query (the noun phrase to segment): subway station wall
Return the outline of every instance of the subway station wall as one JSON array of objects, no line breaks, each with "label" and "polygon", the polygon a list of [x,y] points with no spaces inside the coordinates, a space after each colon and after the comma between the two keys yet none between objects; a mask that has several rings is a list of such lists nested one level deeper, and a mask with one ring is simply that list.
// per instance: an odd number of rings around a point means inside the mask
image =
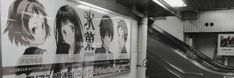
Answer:
[{"label": "subway station wall", "polygon": [[[57,54],[56,48],[58,36],[55,32],[59,31],[54,25],[58,26],[57,22],[55,25],[55,19],[57,11],[61,9],[60,6],[64,6],[68,5],[74,8],[81,7],[87,11],[87,7],[77,5],[76,1],[82,1],[94,5],[99,7],[104,8],[97,11],[93,9],[88,8],[91,12],[95,13],[95,16],[102,17],[107,12],[112,14],[108,14],[113,17],[116,15],[127,19],[122,21],[128,21],[127,26],[128,24],[129,29],[128,34],[127,41],[126,45],[128,45],[127,50],[130,54],[126,56],[130,61],[129,65],[130,71],[122,73],[112,74],[104,76],[103,77],[116,78],[136,78],[137,68],[136,69],[137,55],[137,50],[138,26],[136,16],[132,13],[130,8],[124,6],[118,3],[117,0],[58,0],[60,1],[54,0],[38,0],[41,4],[38,5],[37,2],[29,6],[25,6],[21,4],[24,3],[27,5],[27,3],[31,3],[36,0],[0,0],[1,6],[1,55],[5,55],[1,57],[1,71],[6,70],[8,71],[1,72],[1,78],[10,78],[14,77],[14,75],[22,77],[29,76],[28,73],[33,77],[44,76],[48,76],[49,71],[43,69],[49,69],[56,71],[52,68],[57,66],[65,68],[65,70],[57,70],[60,71],[78,71],[83,69],[78,69],[82,64],[75,64],[74,67],[78,67],[77,70],[71,70],[67,68],[74,65],[67,64],[59,65],[61,60],[60,60],[57,65],[57,61],[55,65],[51,64],[43,64],[46,68],[40,69],[41,65],[37,66],[20,70],[15,70],[15,68],[20,69],[24,66],[13,66],[17,64],[16,60],[27,59],[27,54],[23,53],[25,49],[29,44],[21,42],[18,43],[14,40],[10,42],[9,38],[4,30],[8,31],[7,28],[7,21],[15,22],[19,19],[27,19],[31,18],[26,16],[30,16],[35,17],[29,13],[35,13],[38,18],[44,18],[48,19],[48,23],[51,27],[51,33],[45,43],[44,42],[45,46],[39,46],[40,47],[48,49],[47,51],[48,55],[52,55],[56,52]],[[99,28],[97,23],[91,23],[90,20],[99,21],[103,19],[99,18],[93,19],[94,15],[90,12],[85,12],[76,9],[75,11],[80,15],[81,21],[85,27],[91,25],[95,25],[97,30]],[[15,5],[21,5],[22,8],[18,9],[10,13],[8,13],[9,6],[13,1],[17,1]],[[6,17],[9,15],[17,12],[22,11],[18,14],[22,13],[26,17],[20,18],[16,18]],[[54,63],[55,59],[45,59],[48,58],[52,58],[57,56],[42,56],[44,59],[38,61],[42,61],[46,60],[49,63]],[[42,70],[40,73],[44,73],[44,75],[31,74],[30,70],[37,71],[33,68]],[[40,29],[48,29],[47,25],[42,24],[42,28],[30,28],[29,29],[33,29],[29,33],[33,32],[36,33],[35,30]],[[7,58],[11,58],[6,55],[11,53],[12,58],[15,58],[19,57],[22,59],[16,59],[12,61],[12,59],[5,59]],[[35,52],[40,54],[45,50],[40,49],[36,49]],[[113,31],[116,32],[117,24],[116,20],[113,20],[115,26]],[[30,12],[23,12],[23,8],[28,7]],[[32,25],[38,24],[40,20],[36,19]],[[26,41],[31,39],[19,37],[17,39],[23,38],[21,41]],[[73,25],[71,24],[69,29],[78,30],[76,27],[72,28]],[[74,20],[68,20],[70,21],[64,21],[67,23],[73,23]],[[19,71],[30,71],[28,72],[23,72],[15,73]],[[18,32],[14,34],[22,34],[22,32]],[[61,48],[67,47],[71,47],[65,45]],[[67,60],[77,59],[73,55],[74,58]],[[62,9],[64,11],[71,8]],[[84,36],[86,41],[88,36]],[[93,63],[88,63],[85,65],[90,65]],[[39,56],[35,55],[35,57],[42,58]],[[31,8],[36,11],[30,11]],[[12,49],[19,47],[21,49]],[[87,57],[78,57],[83,59]],[[28,21],[24,21],[24,25]],[[16,30],[21,29],[16,27]],[[65,28],[60,32],[65,31]],[[22,52],[25,57],[22,57]],[[123,65],[125,70],[126,65]],[[37,6],[35,8],[30,6]],[[89,28],[83,30],[87,31]],[[47,14],[43,13],[44,10]],[[44,20],[44,24],[46,19],[41,19]],[[88,20],[82,20],[86,18]],[[10,30],[13,27],[9,27]],[[36,38],[31,40],[37,40]],[[77,43],[78,46],[81,43]],[[39,45],[31,45],[33,46],[37,46]],[[83,53],[89,55],[91,54],[85,53]],[[29,57],[33,57],[30,54]],[[108,58],[112,58],[109,55]],[[115,71],[120,73],[121,71]],[[66,73],[62,74],[66,76]],[[28,30],[26,27],[25,31]],[[72,13],[74,11],[69,11]],[[73,18],[72,16],[68,18]],[[46,30],[45,32],[50,31]],[[80,51],[85,50],[81,49]],[[55,58],[59,59],[60,57]],[[78,74],[81,74],[80,71]],[[114,19],[120,19],[119,18]],[[29,20],[31,22],[33,21]],[[64,34],[61,35],[64,36]],[[13,7],[16,8],[18,7]],[[70,32],[65,32],[68,33]],[[68,38],[70,37],[65,37]],[[74,38],[69,38],[72,39]],[[69,58],[71,57],[66,57]],[[91,60],[86,60],[89,61]],[[104,67],[106,66],[101,66]],[[127,68],[128,70],[128,65]]]},{"label": "subway station wall", "polygon": [[[211,58],[215,59],[216,60],[221,63],[224,63],[224,58],[220,57],[217,56],[217,54],[218,48],[217,50],[218,42],[218,34],[230,34],[234,32],[234,24],[233,19],[234,21],[234,14],[233,16],[234,9],[229,9],[225,10],[221,10],[205,11],[198,13],[198,19],[190,20],[185,20],[183,24],[184,24],[184,32],[193,36],[195,48],[197,49]],[[234,65],[233,61],[233,57],[228,57],[228,64],[229,66],[233,66]],[[208,43],[210,44],[207,44]]]},{"label": "subway station wall", "polygon": [[185,20],[184,23],[184,31],[185,33],[198,32],[233,32],[234,30],[234,24],[233,19],[234,21],[234,14],[233,16],[234,10],[234,9],[230,9],[228,10],[220,10],[208,11],[200,12],[198,15],[198,19],[192,20]]},{"label": "subway station wall", "polygon": [[164,30],[171,34],[182,41],[184,40],[183,24],[183,21],[182,21],[178,18],[174,16],[173,16],[164,17],[167,19],[163,20],[155,20],[154,24],[158,26]]}]

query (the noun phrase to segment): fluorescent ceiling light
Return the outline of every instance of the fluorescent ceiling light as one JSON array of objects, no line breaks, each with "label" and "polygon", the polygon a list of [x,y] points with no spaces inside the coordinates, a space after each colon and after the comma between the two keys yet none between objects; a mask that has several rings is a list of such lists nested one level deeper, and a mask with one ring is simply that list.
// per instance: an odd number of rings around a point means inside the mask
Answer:
[{"label": "fluorescent ceiling light", "polygon": [[187,6],[184,2],[183,0],[162,0],[171,6],[172,7],[186,7]]}]

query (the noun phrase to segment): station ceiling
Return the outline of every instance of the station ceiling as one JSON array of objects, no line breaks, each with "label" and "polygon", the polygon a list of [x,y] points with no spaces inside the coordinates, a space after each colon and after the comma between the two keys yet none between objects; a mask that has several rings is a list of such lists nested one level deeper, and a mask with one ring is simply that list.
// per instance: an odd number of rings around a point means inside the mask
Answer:
[{"label": "station ceiling", "polygon": [[[184,0],[185,2],[188,6],[183,8],[171,8],[182,13],[191,12],[195,12],[211,10],[218,10],[229,9],[233,9],[234,7],[234,0]],[[170,12],[172,11],[169,11],[159,5],[155,3],[151,0],[116,0],[119,2],[122,4],[123,4],[129,7],[130,6],[134,5],[136,6],[138,10],[143,12],[144,10],[148,10],[148,14],[150,17],[167,16],[171,16],[174,14]]]},{"label": "station ceiling", "polygon": [[185,0],[186,2],[189,6],[188,8],[194,10],[210,10],[225,9],[229,9],[234,7],[234,0]]}]

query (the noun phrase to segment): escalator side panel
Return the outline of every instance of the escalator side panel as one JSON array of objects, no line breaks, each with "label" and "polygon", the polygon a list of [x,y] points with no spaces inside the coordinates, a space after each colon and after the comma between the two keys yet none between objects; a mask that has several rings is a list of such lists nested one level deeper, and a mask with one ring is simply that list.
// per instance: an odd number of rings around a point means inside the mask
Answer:
[{"label": "escalator side panel", "polygon": [[[220,65],[208,57],[201,53],[200,53],[181,41],[177,39],[178,40],[173,40],[174,38],[175,37],[167,38],[171,36],[170,34],[169,36],[167,32],[165,36],[165,31],[161,30],[160,31],[154,30],[153,34],[152,32],[149,32],[148,34],[147,45],[147,58],[149,61],[149,63],[147,63],[147,67],[149,71],[146,73],[153,74],[151,73],[157,70],[157,67],[153,67],[155,66],[162,67],[168,71],[171,71],[167,69],[169,68],[173,68],[173,65],[174,66],[180,70],[176,72],[181,76],[181,70],[183,75],[183,78],[223,78],[223,76],[228,75],[234,75],[234,68],[230,67],[226,67],[222,65]],[[188,56],[188,54],[192,54],[195,58],[192,58]],[[168,67],[168,66],[172,66],[172,67]],[[165,62],[162,64],[160,63]],[[153,30],[148,30],[151,31]],[[197,53],[199,54],[194,54]]]}]

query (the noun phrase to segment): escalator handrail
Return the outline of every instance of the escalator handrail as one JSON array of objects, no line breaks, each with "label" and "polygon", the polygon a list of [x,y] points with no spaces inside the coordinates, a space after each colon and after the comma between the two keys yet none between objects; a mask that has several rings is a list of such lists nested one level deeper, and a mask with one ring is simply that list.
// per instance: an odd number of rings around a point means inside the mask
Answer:
[{"label": "escalator handrail", "polygon": [[[218,68],[222,71],[234,71],[234,67],[228,66],[223,65],[218,63],[212,59],[200,52],[194,49],[190,46],[182,41],[173,36],[157,26],[153,24],[154,25],[149,26],[150,30],[155,30],[153,32],[158,31],[156,32],[160,33],[160,36],[164,36],[170,40],[172,40],[169,42],[171,42],[175,45],[184,49],[185,50],[187,51],[185,52],[190,52],[197,56],[200,60],[201,59],[206,62],[213,66]],[[149,32],[151,31],[147,31]],[[151,32],[152,33],[152,31]]]}]

